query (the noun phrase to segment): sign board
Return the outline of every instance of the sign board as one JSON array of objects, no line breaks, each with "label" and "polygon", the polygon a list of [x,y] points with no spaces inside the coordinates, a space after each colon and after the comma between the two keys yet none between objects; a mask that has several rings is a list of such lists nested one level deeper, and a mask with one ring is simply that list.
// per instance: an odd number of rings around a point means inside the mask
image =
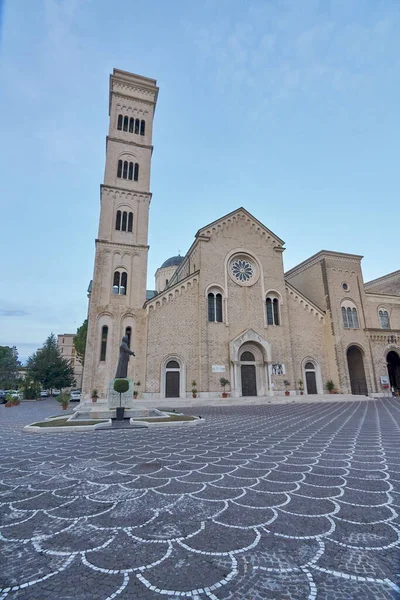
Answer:
[{"label": "sign board", "polygon": [[273,363],[271,366],[271,375],[286,375],[285,364],[281,363]]},{"label": "sign board", "polygon": [[381,386],[384,388],[389,388],[390,383],[389,378],[389,376],[381,376],[380,378]]},{"label": "sign board", "polygon": [[215,373],[224,373],[225,371],[225,365],[212,365],[212,372]]}]

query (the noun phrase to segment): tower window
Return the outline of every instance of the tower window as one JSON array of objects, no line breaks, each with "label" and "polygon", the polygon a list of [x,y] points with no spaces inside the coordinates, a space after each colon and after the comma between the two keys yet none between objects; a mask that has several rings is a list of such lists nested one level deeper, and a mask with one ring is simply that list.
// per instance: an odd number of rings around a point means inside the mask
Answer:
[{"label": "tower window", "polygon": [[119,160],[118,162],[117,177],[119,178],[123,177],[122,176],[123,161]]},{"label": "tower window", "polygon": [[129,123],[129,132],[132,133],[134,132],[134,119],[135,118],[131,117]]},{"label": "tower window", "polygon": [[352,301],[348,300],[342,303],[341,310],[342,313],[343,327],[347,329],[358,329],[359,325],[358,314],[357,309]]},{"label": "tower window", "polygon": [[128,124],[129,120],[127,116],[125,116],[124,119],[123,125],[123,129],[124,131],[128,131]]},{"label": "tower window", "polygon": [[133,213],[131,212],[129,212],[128,219],[128,232],[132,232],[133,230]]},{"label": "tower window", "polygon": [[121,228],[121,212],[119,209],[116,214],[116,224],[115,226],[116,230],[120,230]]},{"label": "tower window", "polygon": [[126,295],[127,283],[127,273],[124,271],[120,272],[118,270],[114,272],[112,292],[116,295]]},{"label": "tower window", "polygon": [[143,136],[145,135],[145,121],[143,120],[141,120],[140,127],[140,135]]},{"label": "tower window", "polygon": [[123,166],[123,178],[126,179],[127,179],[128,173],[128,162],[126,161],[124,161]]},{"label": "tower window", "polygon": [[222,299],[222,293],[215,291],[211,291],[208,295],[208,322],[223,322]]},{"label": "tower window", "polygon": [[129,168],[128,179],[131,180],[133,179],[133,162],[129,162]]},{"label": "tower window", "polygon": [[139,134],[140,125],[140,121],[141,120],[137,119],[135,121],[135,134]]},{"label": "tower window", "polygon": [[132,232],[133,228],[133,213],[125,211],[118,210],[116,214],[116,218],[115,229],[118,231],[125,231]]},{"label": "tower window", "polygon": [[122,214],[122,225],[121,229],[124,231],[126,231],[127,227],[127,213],[125,210]]},{"label": "tower window", "polygon": [[107,340],[108,334],[108,326],[102,326],[101,342],[100,357],[100,361],[105,361],[106,359]]},{"label": "tower window", "polygon": [[122,272],[121,277],[120,294],[122,295],[126,295],[127,283],[127,274],[126,272]]},{"label": "tower window", "polygon": [[118,116],[117,129],[120,130],[122,130],[123,122],[123,116],[121,114],[119,115]]},{"label": "tower window", "polygon": [[134,180],[137,181],[138,181],[139,173],[139,164],[137,163],[135,163],[134,168]]},{"label": "tower window", "polygon": [[389,314],[386,308],[380,308],[379,311],[379,316],[380,324],[381,328],[388,329],[390,328]]},{"label": "tower window", "polygon": [[275,296],[268,296],[266,299],[266,307],[267,325],[280,325],[279,299]]}]

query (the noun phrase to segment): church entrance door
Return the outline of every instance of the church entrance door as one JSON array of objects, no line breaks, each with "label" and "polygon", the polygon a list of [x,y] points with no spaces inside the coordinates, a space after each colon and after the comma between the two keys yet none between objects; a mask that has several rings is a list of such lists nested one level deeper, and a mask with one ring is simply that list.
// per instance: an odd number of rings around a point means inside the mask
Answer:
[{"label": "church entrance door", "polygon": [[180,373],[177,371],[167,371],[166,374],[166,394],[165,394],[167,398],[178,398],[180,389]]},{"label": "church entrance door", "polygon": [[306,371],[306,385],[307,393],[310,394],[317,394],[317,390],[316,377],[315,371]]},{"label": "church entrance door", "polygon": [[363,360],[363,355],[360,349],[357,346],[353,345],[347,349],[347,358],[351,387],[351,393],[357,395],[368,395],[368,391]]},{"label": "church entrance door", "polygon": [[400,391],[400,358],[396,351],[390,351],[387,355],[387,366],[390,383],[390,387],[394,389],[394,391]]},{"label": "church entrance door", "polygon": [[242,396],[257,396],[256,373],[256,369],[255,365],[242,365],[241,368],[242,392]]}]

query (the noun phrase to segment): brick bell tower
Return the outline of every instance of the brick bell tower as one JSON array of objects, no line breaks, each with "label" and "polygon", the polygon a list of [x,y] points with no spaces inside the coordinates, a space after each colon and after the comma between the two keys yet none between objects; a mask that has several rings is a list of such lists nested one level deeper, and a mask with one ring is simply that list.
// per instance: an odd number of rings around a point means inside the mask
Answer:
[{"label": "brick bell tower", "polygon": [[92,389],[97,389],[101,399],[106,397],[109,382],[114,378],[122,335],[128,335],[131,349],[135,350],[136,358],[131,357],[128,370],[128,378],[144,383],[145,365],[145,313],[143,306],[146,299],[146,290],[148,251],[148,220],[151,197],[150,188],[150,171],[152,152],[152,131],[154,114],[158,93],[156,80],[114,69],[110,79],[109,106],[109,130],[106,142],[106,158],[104,180],[100,190],[101,208],[92,287],[89,300],[88,329],[84,369],[82,399],[90,399]]}]

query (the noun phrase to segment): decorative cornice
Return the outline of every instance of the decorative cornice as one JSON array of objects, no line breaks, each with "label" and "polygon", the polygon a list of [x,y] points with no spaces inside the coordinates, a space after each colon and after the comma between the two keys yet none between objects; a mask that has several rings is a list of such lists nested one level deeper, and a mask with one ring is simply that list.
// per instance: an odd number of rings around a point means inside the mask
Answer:
[{"label": "decorative cornice", "polygon": [[297,289],[289,283],[285,281],[285,286],[286,290],[291,297],[301,306],[306,310],[315,316],[319,318],[319,320],[324,321],[325,319],[326,313],[320,308],[311,301]]},{"label": "decorative cornice", "polygon": [[137,249],[144,249],[149,250],[150,245],[134,244],[129,244],[111,241],[97,238],[95,241],[96,245],[99,244],[118,247],[130,250]]},{"label": "decorative cornice", "polygon": [[145,302],[144,306],[149,314],[150,309],[155,309],[159,308],[173,300],[177,295],[181,295],[182,291],[186,290],[188,286],[193,283],[198,282],[199,278],[199,270],[190,275],[150,299]]},{"label": "decorative cornice", "polygon": [[116,98],[120,98],[124,100],[127,100],[131,102],[133,101],[137,103],[140,103],[147,107],[153,108],[155,103],[144,99],[136,99],[131,96],[121,93],[123,92],[113,91],[113,96]]},{"label": "decorative cornice", "polygon": [[133,141],[115,137],[108,136],[107,135],[106,140],[107,145],[109,141],[137,147],[147,149],[153,152],[153,147],[152,145],[140,144]]},{"label": "decorative cornice", "polygon": [[364,256],[337,252],[333,251],[321,250],[296,266],[289,270],[285,273],[285,277],[292,277],[300,273],[314,265],[321,262],[325,258],[336,258],[341,260],[345,262],[354,262],[359,263]]},{"label": "decorative cornice", "polygon": [[100,184],[100,201],[101,199],[103,190],[111,190],[117,193],[129,194],[130,195],[137,196],[146,200],[148,199],[150,201],[152,197],[152,193],[143,191],[132,190],[115,186],[113,186],[106,184]]},{"label": "decorative cornice", "polygon": [[388,283],[393,280],[400,279],[400,270],[396,271],[380,277],[378,278],[365,283],[364,286],[366,290],[370,288],[370,287],[374,287],[379,285],[383,283]]},{"label": "decorative cornice", "polygon": [[398,294],[390,294],[382,292],[372,292],[368,290],[364,290],[367,297],[372,297],[376,296],[377,297],[381,300],[384,298],[395,299],[400,302],[400,289]]}]

